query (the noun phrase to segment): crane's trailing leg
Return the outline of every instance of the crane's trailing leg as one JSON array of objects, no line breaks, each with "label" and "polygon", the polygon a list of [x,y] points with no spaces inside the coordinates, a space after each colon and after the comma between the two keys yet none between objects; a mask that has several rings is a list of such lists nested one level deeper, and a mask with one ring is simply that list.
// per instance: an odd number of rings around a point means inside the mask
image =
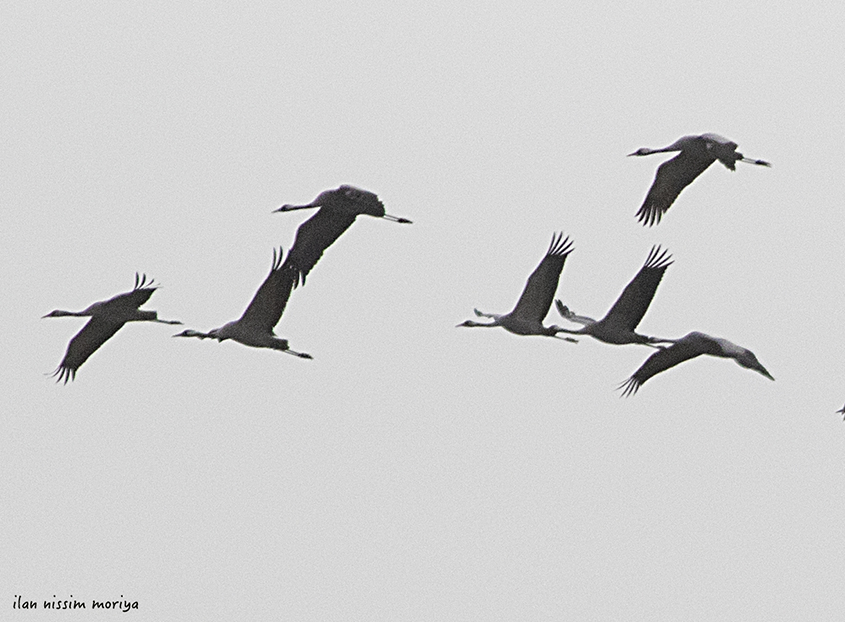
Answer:
[{"label": "crane's trailing leg", "polygon": [[763,160],[747,158],[743,156],[740,161],[753,164],[762,166],[771,167],[771,164],[768,162]]},{"label": "crane's trailing leg", "polygon": [[381,217],[387,220],[402,224],[412,224],[412,222],[408,219],[400,217],[396,217],[388,214],[385,214]]}]

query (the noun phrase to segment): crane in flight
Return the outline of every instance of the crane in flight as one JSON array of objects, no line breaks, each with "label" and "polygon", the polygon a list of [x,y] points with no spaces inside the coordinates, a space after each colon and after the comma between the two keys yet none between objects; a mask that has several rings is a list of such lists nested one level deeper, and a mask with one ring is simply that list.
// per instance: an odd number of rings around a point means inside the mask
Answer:
[{"label": "crane in flight", "polygon": [[634,332],[646,312],[654,296],[665,271],[673,263],[666,249],[661,252],[660,246],[654,246],[649,254],[645,263],[634,278],[625,288],[613,306],[601,320],[597,321],[589,317],[576,315],[565,306],[560,299],[556,300],[557,309],[561,316],[572,322],[582,324],[583,328],[578,330],[558,329],[563,333],[589,335],[608,344],[639,344],[650,345],[671,340],[645,336]]},{"label": "crane in flight", "polygon": [[288,254],[286,266],[298,275],[293,284],[294,288],[305,281],[306,277],[328,247],[336,241],[352,224],[358,215],[367,215],[405,224],[412,224],[410,220],[393,216],[385,213],[384,205],[374,193],[348,185],[342,185],[336,189],[323,191],[310,203],[299,205],[284,204],[273,212],[288,212],[302,209],[319,208],[314,215],[299,226],[294,243]]},{"label": "crane in flight", "polygon": [[287,339],[275,337],[274,328],[281,318],[291,293],[296,275],[293,271],[284,269],[282,262],[283,253],[280,248],[278,254],[274,248],[273,260],[270,272],[239,319],[228,323],[221,327],[205,333],[194,330],[187,330],[172,336],[177,337],[195,337],[201,339],[211,338],[221,342],[229,339],[250,347],[275,349],[301,358],[312,359],[312,355],[291,350]]},{"label": "crane in flight", "polygon": [[[547,327],[542,323],[550,308],[566,258],[572,250],[572,242],[560,234],[554,235],[546,255],[529,278],[522,294],[513,310],[509,313],[503,315],[486,313],[474,309],[476,316],[491,318],[492,323],[482,323],[468,320],[456,326],[460,327],[491,327],[500,326],[512,333],[520,335],[540,335],[556,337],[561,328],[554,325]],[[566,341],[577,342],[574,338],[557,337]]]},{"label": "crane in flight", "polygon": [[76,312],[60,310],[55,310],[42,317],[87,317],[91,318],[77,335],[70,341],[64,358],[56,370],[50,375],[57,378],[55,382],[74,380],[78,369],[89,357],[128,322],[145,321],[175,325],[183,322],[158,319],[156,311],[139,309],[152,295],[158,287],[152,280],[147,281],[145,274],[140,276],[136,271],[134,287],[131,291],[119,294],[107,300],[94,303],[82,311]]},{"label": "crane in flight", "polygon": [[735,171],[735,163],[739,161],[769,167],[770,163],[745,157],[736,151],[738,144],[714,133],[706,133],[701,135],[683,136],[667,147],[656,149],[643,147],[627,156],[645,156],[649,154],[679,151],[678,155],[663,163],[658,167],[653,184],[637,214],[638,219],[645,225],[651,226],[658,223],[663,215],[667,211],[683,189],[689,185],[714,162],[718,160],[731,171]]},{"label": "crane in flight", "polygon": [[699,332],[691,332],[668,347],[659,347],[658,351],[652,354],[629,379],[620,384],[623,398],[635,394],[640,387],[651,377],[683,362],[701,355],[708,355],[734,359],[740,366],[754,370],[771,380],[775,380],[757,359],[754,353],[725,339],[712,337]]}]

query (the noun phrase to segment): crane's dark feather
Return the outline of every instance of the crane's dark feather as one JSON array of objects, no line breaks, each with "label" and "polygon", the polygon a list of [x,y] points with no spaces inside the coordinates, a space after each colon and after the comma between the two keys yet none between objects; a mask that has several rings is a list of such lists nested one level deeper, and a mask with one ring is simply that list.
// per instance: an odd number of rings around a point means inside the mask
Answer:
[{"label": "crane's dark feather", "polygon": [[673,263],[671,257],[665,249],[661,253],[660,245],[653,247],[645,263],[633,280],[628,284],[616,302],[606,315],[602,321],[619,325],[633,332],[641,321],[653,298],[667,268]]},{"label": "crane's dark feather", "polygon": [[644,362],[629,379],[622,383],[619,388],[625,387],[621,396],[625,397],[636,393],[640,386],[653,376],[681,363],[704,354],[719,355],[722,351],[717,341],[701,332],[691,332],[668,347],[661,347]]},{"label": "crane's dark feather", "polygon": [[278,254],[274,248],[273,260],[269,274],[258,290],[241,317],[239,321],[254,325],[264,331],[272,333],[274,328],[281,318],[291,293],[296,276],[292,270],[288,270],[282,262],[283,251],[280,247]]},{"label": "crane's dark feather", "polygon": [[69,343],[65,356],[57,369],[53,372],[52,376],[57,378],[57,382],[64,380],[65,385],[69,380],[73,380],[78,369],[93,353],[109,339],[124,325],[126,321],[110,322],[100,317],[92,317],[83,328]]},{"label": "crane's dark feather", "polygon": [[116,295],[109,299],[96,304],[100,311],[117,312],[118,309],[123,308],[129,310],[138,308],[148,301],[158,287],[151,278],[148,282],[145,275],[139,276],[136,271],[135,280],[135,285],[132,291],[127,292]]},{"label": "crane's dark feather", "polygon": [[564,239],[562,233],[557,233],[553,237],[547,254],[529,278],[522,294],[511,314],[517,317],[542,322],[548,312],[552,302],[566,258],[573,248],[573,244],[568,237]]},{"label": "crane's dark feather", "polygon": [[684,149],[678,155],[663,163],[658,167],[654,181],[641,207],[637,213],[638,219],[645,225],[651,226],[658,223],[663,215],[671,206],[682,190],[688,186],[716,160],[716,156],[708,151],[705,140],[695,141],[694,145]]},{"label": "crane's dark feather", "polygon": [[286,262],[286,269],[292,271],[295,276],[293,283],[294,287],[305,283],[306,277],[319,260],[326,249],[332,244],[352,225],[356,218],[356,213],[334,210],[330,208],[322,207],[309,219],[300,225],[297,231],[294,243],[289,252]]}]

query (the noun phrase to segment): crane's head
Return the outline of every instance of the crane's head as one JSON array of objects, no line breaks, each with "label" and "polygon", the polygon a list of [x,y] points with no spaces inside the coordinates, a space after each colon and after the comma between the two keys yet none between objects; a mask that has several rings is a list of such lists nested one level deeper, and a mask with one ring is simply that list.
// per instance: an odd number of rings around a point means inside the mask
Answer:
[{"label": "crane's head", "polygon": [[45,315],[41,318],[56,317],[66,317],[73,316],[77,315],[73,312],[66,311],[56,309]]},{"label": "crane's head", "polygon": [[739,365],[756,371],[767,378],[774,381],[775,380],[763,366],[759,362],[751,350],[744,349],[734,358]]},{"label": "crane's head", "polygon": [[467,320],[455,326],[458,327],[472,327],[489,326],[489,324],[482,323],[476,322],[472,320]]},{"label": "crane's head", "polygon": [[645,156],[654,153],[653,149],[643,147],[627,155],[628,157],[633,156]]}]

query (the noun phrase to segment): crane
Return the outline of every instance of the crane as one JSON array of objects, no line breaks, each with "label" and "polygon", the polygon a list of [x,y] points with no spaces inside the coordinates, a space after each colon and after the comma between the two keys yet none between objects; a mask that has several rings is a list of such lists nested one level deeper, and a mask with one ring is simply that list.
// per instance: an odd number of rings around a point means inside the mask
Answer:
[{"label": "crane", "polygon": [[645,263],[634,278],[625,288],[614,305],[601,320],[597,321],[589,317],[576,315],[565,306],[560,299],[556,300],[556,306],[560,315],[571,322],[583,324],[583,328],[575,331],[564,329],[559,331],[571,334],[589,335],[601,341],[611,344],[641,344],[650,345],[670,340],[641,335],[635,332],[636,327],[640,323],[652,300],[665,271],[673,263],[666,250],[661,251],[660,246],[654,246],[649,254]]},{"label": "crane", "polygon": [[651,226],[659,222],[663,214],[667,211],[683,189],[689,185],[714,162],[718,160],[731,171],[735,171],[735,162],[740,161],[767,167],[771,166],[769,162],[747,158],[736,151],[738,144],[714,133],[706,133],[701,135],[683,136],[670,145],[661,149],[641,148],[627,156],[644,156],[656,153],[680,151],[678,155],[663,163],[658,167],[653,184],[637,214],[638,219],[645,225]]},{"label": "crane", "polygon": [[[477,316],[490,318],[494,321],[490,323],[481,323],[468,320],[456,326],[460,327],[489,327],[500,326],[512,333],[520,335],[542,335],[556,337],[561,328],[554,326],[545,327],[542,323],[550,308],[566,258],[572,250],[572,244],[568,237],[564,240],[562,233],[554,235],[546,255],[529,278],[522,294],[513,310],[509,313],[502,315],[486,313],[473,309]],[[557,337],[575,343],[576,339]]]},{"label": "crane", "polygon": [[336,189],[323,191],[310,203],[299,205],[284,204],[273,212],[288,212],[301,209],[319,208],[316,214],[299,226],[286,263],[298,275],[292,286],[297,287],[306,277],[328,247],[336,241],[352,224],[358,215],[367,215],[381,218],[403,224],[412,224],[410,220],[386,214],[383,204],[374,193],[348,185],[342,185]]},{"label": "crane", "polygon": [[668,347],[659,347],[658,351],[652,354],[631,377],[620,385],[623,397],[635,394],[640,387],[651,377],[685,361],[704,354],[708,355],[734,359],[740,366],[754,370],[771,380],[775,380],[757,359],[754,353],[725,339],[712,337],[699,332],[691,332]]},{"label": "crane", "polygon": [[273,260],[270,272],[239,319],[228,323],[207,333],[189,329],[172,336],[177,337],[195,337],[201,339],[211,338],[221,342],[229,339],[251,347],[275,349],[301,358],[310,359],[314,357],[306,353],[290,350],[288,340],[276,337],[273,329],[279,321],[287,304],[296,276],[294,272],[284,269],[282,263],[283,252],[280,248],[278,254],[274,248]]},{"label": "crane", "polygon": [[55,309],[41,318],[54,317],[87,317],[91,318],[82,329],[69,343],[65,356],[56,370],[50,374],[58,382],[63,380],[65,385],[69,380],[74,380],[78,369],[89,357],[128,322],[137,321],[147,321],[175,325],[183,322],[158,319],[156,311],[139,309],[158,288],[152,280],[147,281],[146,276],[135,273],[135,285],[131,291],[119,294],[107,300],[94,303],[82,311],[76,312]]}]

